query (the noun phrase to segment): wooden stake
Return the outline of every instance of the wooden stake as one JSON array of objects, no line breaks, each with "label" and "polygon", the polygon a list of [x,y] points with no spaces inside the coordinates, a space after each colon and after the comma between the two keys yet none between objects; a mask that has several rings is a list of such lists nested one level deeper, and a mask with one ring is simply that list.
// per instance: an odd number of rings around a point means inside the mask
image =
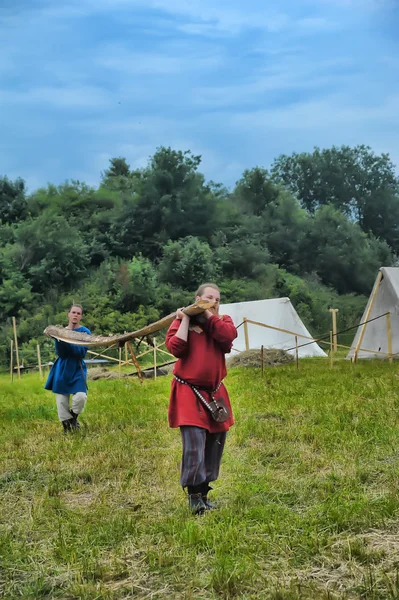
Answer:
[{"label": "wooden stake", "polygon": [[363,318],[364,324],[360,327],[362,327],[357,344],[356,345],[354,353],[354,362],[357,362],[358,353],[362,343],[365,332],[365,329],[374,303],[378,288],[382,279],[383,275],[381,270],[380,270],[377,277],[373,288],[368,307],[365,314],[364,319]]},{"label": "wooden stake", "polygon": [[392,336],[391,321],[391,317],[390,313],[387,313],[386,318],[387,333],[388,351],[388,359],[390,364],[392,364],[393,360],[392,351]]},{"label": "wooden stake", "polygon": [[334,332],[330,331],[330,368],[333,368],[333,333]]},{"label": "wooden stake", "polygon": [[157,377],[157,351],[156,342],[156,338],[153,338],[154,350],[153,348],[154,355],[153,353],[154,359],[154,379],[158,378]]},{"label": "wooden stake", "polygon": [[[124,346],[125,360],[126,365],[128,362],[128,350],[126,344]],[[127,332],[125,331],[124,333],[126,334]]]},{"label": "wooden stake", "polygon": [[10,362],[10,374],[11,382],[13,382],[13,350],[14,352],[13,345],[14,344],[13,340],[10,340],[11,349]]},{"label": "wooden stake", "polygon": [[299,370],[299,357],[298,342],[298,338],[296,335],[295,338],[296,352],[295,350],[296,358],[296,369]]},{"label": "wooden stake", "polygon": [[249,349],[249,340],[248,329],[247,318],[245,317],[243,318],[244,328],[245,343],[246,351],[250,350]]},{"label": "wooden stake", "polygon": [[122,358],[122,348],[120,347],[118,348],[119,352],[119,378],[121,378],[121,374]]},{"label": "wooden stake", "polygon": [[44,378],[43,377],[42,367],[41,360],[40,346],[41,345],[37,344],[37,351],[38,363],[40,379]]},{"label": "wooden stake", "polygon": [[340,310],[331,308],[329,310],[332,314],[332,320],[333,334],[333,338],[334,352],[338,351],[337,350],[337,320],[336,313]]},{"label": "wooden stake", "polygon": [[131,344],[129,340],[127,343],[132,359],[133,362],[136,368],[141,385],[143,382],[143,377],[141,369],[134,352]]},{"label": "wooden stake", "polygon": [[15,317],[12,317],[14,336],[14,340],[16,356],[17,368],[18,372],[18,376],[19,380],[21,378],[20,365],[19,360],[18,341],[17,336],[16,321]]},{"label": "wooden stake", "polygon": [[264,375],[264,347],[262,344],[261,349],[261,372],[262,378]]}]

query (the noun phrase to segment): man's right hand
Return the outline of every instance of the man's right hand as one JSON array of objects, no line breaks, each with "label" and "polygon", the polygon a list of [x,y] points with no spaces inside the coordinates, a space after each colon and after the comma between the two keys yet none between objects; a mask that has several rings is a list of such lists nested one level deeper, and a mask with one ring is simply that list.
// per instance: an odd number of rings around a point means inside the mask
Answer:
[{"label": "man's right hand", "polygon": [[187,319],[191,318],[190,317],[184,313],[183,314],[184,307],[177,309],[176,314],[176,318],[180,320]]}]

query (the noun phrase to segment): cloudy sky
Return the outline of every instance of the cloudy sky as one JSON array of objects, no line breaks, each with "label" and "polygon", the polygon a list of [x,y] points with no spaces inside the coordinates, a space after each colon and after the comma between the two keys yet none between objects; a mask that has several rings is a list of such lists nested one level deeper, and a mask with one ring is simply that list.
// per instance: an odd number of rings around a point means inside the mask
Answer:
[{"label": "cloudy sky", "polygon": [[203,155],[202,170],[208,178],[232,187],[245,169],[258,165],[268,167],[279,154],[312,150],[314,146],[369,144],[377,153],[388,152],[399,168],[399,0],[2,0],[0,7],[0,175],[25,178],[31,191],[49,182],[58,183],[74,178],[96,185],[111,156],[124,156],[133,167],[142,167],[158,146],[165,145]]}]

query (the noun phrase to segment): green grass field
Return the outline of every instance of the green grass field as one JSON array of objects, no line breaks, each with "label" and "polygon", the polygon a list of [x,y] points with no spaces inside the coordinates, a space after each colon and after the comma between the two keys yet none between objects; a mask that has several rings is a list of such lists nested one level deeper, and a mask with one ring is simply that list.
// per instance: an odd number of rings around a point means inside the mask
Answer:
[{"label": "green grass field", "polygon": [[167,409],[170,377],[144,381],[142,388],[135,379],[91,382],[83,432],[65,438],[58,423],[53,397],[34,374],[11,384],[6,377],[1,378],[0,491],[0,596],[6,598],[120,599],[131,598],[165,598],[204,599],[228,598],[281,600],[353,598],[382,600],[399,598],[399,408],[397,368],[386,363],[337,363],[330,369],[328,360],[304,360],[298,373],[293,365],[267,370],[262,380],[259,370],[231,369],[227,381],[237,421],[229,435],[219,480],[212,495],[221,508],[200,518],[189,515],[186,497],[179,486],[180,432],[167,427]]}]

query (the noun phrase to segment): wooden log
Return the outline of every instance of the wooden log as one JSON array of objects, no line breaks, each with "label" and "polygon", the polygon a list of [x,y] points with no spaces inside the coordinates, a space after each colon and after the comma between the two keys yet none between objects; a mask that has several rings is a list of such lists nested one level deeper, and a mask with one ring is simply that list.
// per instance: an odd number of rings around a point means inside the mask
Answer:
[{"label": "wooden log", "polygon": [[137,373],[141,384],[143,383],[143,377],[140,366],[134,353],[133,348],[130,342],[129,341],[125,343],[127,343],[132,359],[133,362],[136,368]]}]

